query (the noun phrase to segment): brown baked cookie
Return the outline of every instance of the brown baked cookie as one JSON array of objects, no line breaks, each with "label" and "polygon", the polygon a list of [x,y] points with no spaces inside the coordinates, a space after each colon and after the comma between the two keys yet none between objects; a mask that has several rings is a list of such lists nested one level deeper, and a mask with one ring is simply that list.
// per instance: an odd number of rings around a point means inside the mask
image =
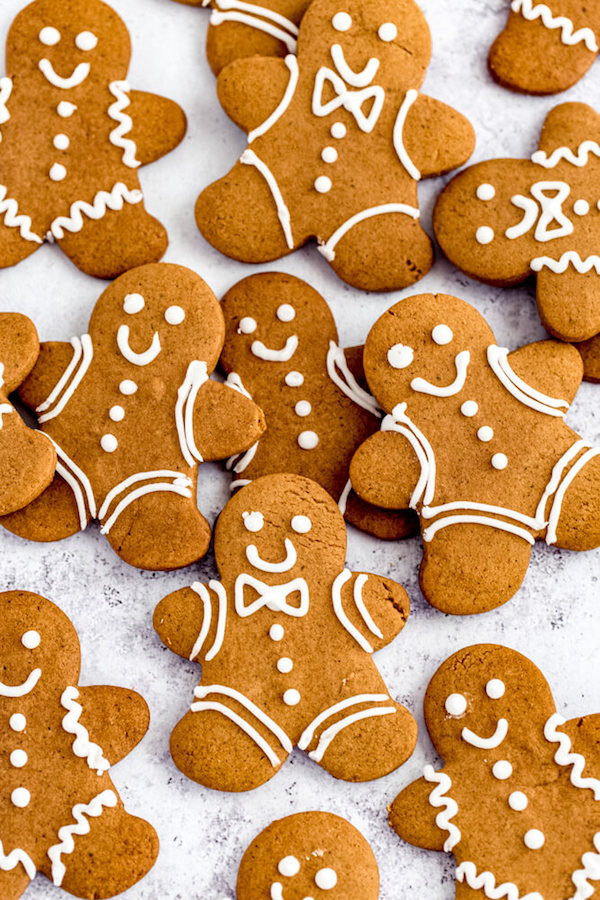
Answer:
[{"label": "brown baked cookie", "polygon": [[0,313],[0,515],[6,515],[25,506],[41,494],[53,480],[56,464],[56,455],[53,445],[41,434],[27,427],[10,402],[8,395],[22,383],[33,367],[39,353],[39,341],[35,326],[26,316],[15,313]]},{"label": "brown baked cookie", "polygon": [[431,241],[420,225],[417,192],[418,179],[443,173],[463,163],[474,149],[473,127],[455,110],[418,92],[430,58],[430,33],[421,12],[411,0],[315,0],[301,22],[298,57],[239,59],[224,69],[218,80],[219,99],[228,115],[248,133],[249,146],[229,174],[203,191],[196,204],[196,222],[205,239],[226,255],[251,264],[280,258],[314,238],[335,272],[353,286],[367,290],[392,290],[414,283],[430,269],[433,258]]},{"label": "brown baked cookie", "polygon": [[207,57],[212,70],[216,76],[228,64],[239,58],[255,56],[267,57],[271,56],[280,57],[296,52],[299,23],[308,5],[307,0],[269,0],[260,4],[248,3],[243,0],[176,0],[187,5],[212,8],[206,43]]},{"label": "brown baked cookie", "polygon": [[365,389],[361,346],[341,350],[333,316],[324,298],[307,283],[293,276],[281,273],[261,273],[244,279],[232,287],[224,297],[221,305],[225,318],[226,336],[220,362],[231,383],[245,388],[265,413],[267,429],[259,441],[243,456],[229,461],[233,472],[232,490],[262,475],[284,472],[295,473],[315,480],[331,494],[350,523],[381,538],[400,539],[418,532],[418,522],[411,510],[391,513],[361,501],[351,489],[348,472],[353,453],[363,440],[379,428],[381,413],[374,399]]},{"label": "brown baked cookie", "polygon": [[484,644],[461,649],[443,664],[428,685],[424,706],[426,724],[437,754],[446,761],[441,771],[425,766],[424,777],[408,786],[390,806],[390,824],[404,840],[429,850],[452,852],[456,860],[456,900],[473,900],[485,897],[512,900],[585,900],[595,895],[600,869],[600,714],[566,720],[558,714],[547,682],[538,668],[518,652],[498,645]]},{"label": "brown baked cookie", "polygon": [[488,62],[491,75],[502,85],[513,90],[542,95],[563,91],[575,84],[590,68],[599,51],[600,27],[600,6],[587,0],[550,0],[547,4],[535,0],[512,0],[506,26],[496,39],[489,52]]},{"label": "brown baked cookie", "polygon": [[421,520],[423,555],[420,574],[421,590],[432,605],[447,613],[464,614],[484,612],[505,603],[518,590],[527,570],[531,549],[536,539],[567,549],[584,550],[600,546],[600,450],[593,448],[562,421],[582,379],[581,358],[572,346],[548,340],[530,344],[511,352],[496,345],[493,333],[481,315],[466,302],[448,295],[419,295],[394,304],[375,324],[367,337],[364,356],[365,372],[372,392],[387,413],[380,432],[367,439],[354,455],[350,471],[353,488],[366,500],[389,509],[415,508]]},{"label": "brown baked cookie", "polygon": [[165,264],[151,264],[125,273],[104,291],[93,310],[88,333],[69,342],[43,343],[37,364],[19,391],[24,404],[37,412],[40,426],[54,443],[58,457],[57,475],[49,488],[24,510],[2,519],[4,528],[36,542],[58,540],[84,529],[91,520],[98,519],[112,547],[124,561],[141,568],[165,570],[190,564],[207,552],[211,531],[196,504],[197,466],[204,461],[220,459],[248,449],[264,431],[263,414],[253,402],[236,391],[208,378],[216,365],[224,339],[223,316],[216,298],[202,279],[188,268]]},{"label": "brown baked cookie", "polygon": [[472,277],[491,283],[509,286],[520,283],[533,273],[537,276],[537,305],[542,322],[549,332],[565,341],[578,342],[591,338],[600,332],[600,256],[598,250],[600,231],[597,204],[600,187],[600,116],[586,104],[566,103],[555,107],[547,116],[542,130],[539,148],[530,159],[494,159],[470,167],[451,180],[439,197],[434,212],[434,230],[441,247],[452,263]]},{"label": "brown baked cookie", "polygon": [[402,586],[381,576],[353,573],[345,569],[346,533],[343,519],[333,499],[317,483],[293,474],[263,476],[231,497],[215,528],[215,556],[222,580],[195,584],[166,596],[155,609],[154,625],[165,646],[185,658],[202,662],[202,678],[190,710],[171,733],[172,760],[185,775],[210,788],[228,791],[250,791],[272,778],[295,746],[307,751],[310,757],[337,778],[358,782],[380,777],[399,767],[413,752],[417,727],[411,713],[392,699],[370,655],[390,643],[403,628],[409,612],[409,600]]},{"label": "brown baked cookie", "polygon": [[379,876],[377,864],[370,846],[360,832],[344,819],[331,813],[312,811],[288,816],[274,822],[261,832],[248,848],[242,859],[237,880],[237,900],[310,900],[325,898],[332,900],[376,900],[379,896]]},{"label": "brown baked cookie", "polygon": [[107,770],[130,753],[146,733],[149,721],[148,707],[140,695],[124,688],[108,686],[79,686],[80,645],[72,624],[56,605],[38,595],[24,591],[0,593],[0,657],[2,664],[0,687],[0,706],[4,737],[0,751],[0,895],[3,900],[18,900],[38,871],[72,895],[83,898],[108,898],[122,892],[143,878],[153,865],[158,853],[158,838],[151,824],[126,812]]},{"label": "brown baked cookie", "polygon": [[7,77],[0,79],[0,267],[12,266],[32,254],[45,241],[56,242],[81,271],[103,278],[112,278],[135,266],[160,259],[167,248],[167,235],[163,225],[146,212],[136,168],[162,157],[180,143],[187,127],[184,113],[175,102],[146,92],[131,91],[126,79],[131,50],[130,36],[121,18],[101,0],[34,0],[17,15],[8,33],[6,55]]}]

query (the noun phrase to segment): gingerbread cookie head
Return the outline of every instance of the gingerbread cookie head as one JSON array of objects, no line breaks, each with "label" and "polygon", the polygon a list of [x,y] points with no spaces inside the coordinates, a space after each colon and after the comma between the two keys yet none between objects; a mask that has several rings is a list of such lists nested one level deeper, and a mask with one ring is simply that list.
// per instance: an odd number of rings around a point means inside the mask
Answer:
[{"label": "gingerbread cookie head", "polygon": [[344,819],[330,813],[305,811],[274,822],[256,837],[242,858],[237,881],[237,900],[306,900],[310,897],[316,900],[376,900],[379,896],[379,877],[377,864],[371,848],[360,832]]}]

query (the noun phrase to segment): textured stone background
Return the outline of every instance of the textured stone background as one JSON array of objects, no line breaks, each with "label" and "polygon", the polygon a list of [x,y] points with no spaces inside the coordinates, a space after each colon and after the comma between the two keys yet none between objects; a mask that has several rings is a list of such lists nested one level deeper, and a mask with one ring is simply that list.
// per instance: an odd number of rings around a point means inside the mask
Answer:
[{"label": "textured stone background", "polygon": [[[138,749],[113,770],[114,779],[130,811],[148,818],[159,831],[163,851],[152,873],[126,895],[128,900],[233,898],[238,863],[247,844],[269,821],[292,812],[314,808],[338,812],[358,826],[373,845],[381,870],[381,900],[449,900],[453,893],[452,860],[403,845],[386,826],[386,805],[434,756],[423,727],[414,756],[401,770],[375,783],[354,786],[335,781],[297,751],[271,783],[246,796],[212,793],[185,779],[171,763],[168,748],[169,732],[189,705],[200,670],[163,649],[150,626],[153,607],[164,594],[195,579],[216,575],[212,557],[192,569],[167,575],[138,572],[119,561],[94,527],[59,545],[32,545],[0,532],[1,587],[36,590],[57,602],[69,614],[79,632],[83,653],[82,683],[112,683],[133,686],[147,697],[153,715],[150,733]],[[480,641],[499,641],[526,653],[543,669],[553,687],[559,710],[568,716],[600,709],[598,605],[599,601],[600,553],[576,554],[536,546],[524,586],[508,605],[487,615],[463,619],[447,617],[428,607],[418,590],[419,540],[389,545],[349,532],[348,566],[390,575],[408,587],[413,612],[401,637],[376,657],[393,695],[412,709],[422,725],[421,706],[427,682],[441,661],[457,648]],[[172,240],[166,259],[195,268],[219,295],[252,269],[223,258],[203,242],[194,225],[193,205],[200,188],[221,175],[244,147],[243,136],[221,112],[203,49],[208,13],[164,0],[111,0],[128,24],[133,40],[131,86],[163,93],[178,100],[189,115],[189,133],[181,148],[141,173],[148,209],[166,223]],[[432,33],[434,52],[423,90],[455,106],[471,118],[478,136],[474,161],[493,156],[522,156],[536,149],[539,126],[556,100],[515,96],[494,85],[486,70],[486,51],[504,21],[508,0],[423,0]],[[56,248],[46,246],[16,269],[0,272],[0,309],[25,312],[35,319],[42,339],[64,339],[85,331],[92,307],[104,284],[79,273]],[[439,259],[427,277],[406,295],[422,291],[449,291],[473,303],[489,320],[500,344],[511,347],[542,337],[530,286],[503,291],[476,284]],[[343,344],[361,342],[377,316],[403,295],[364,295],[340,283],[312,247],[270,267],[303,276],[325,295],[334,310]],[[583,385],[567,420],[588,439],[600,441],[600,386]],[[228,497],[228,479],[216,465],[205,465],[200,478],[200,507],[212,521]],[[580,84],[559,99],[593,100],[600,84],[599,63]],[[443,182],[438,179],[423,184],[419,191],[424,224],[428,229],[432,203]],[[40,876],[26,893],[31,900],[49,900],[62,894]],[[1,0],[0,31],[2,38],[23,0]]]}]

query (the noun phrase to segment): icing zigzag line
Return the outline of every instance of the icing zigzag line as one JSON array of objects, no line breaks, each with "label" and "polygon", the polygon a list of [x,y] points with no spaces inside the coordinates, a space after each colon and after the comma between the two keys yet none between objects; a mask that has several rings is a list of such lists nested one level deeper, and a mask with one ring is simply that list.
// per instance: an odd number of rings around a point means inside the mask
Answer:
[{"label": "icing zigzag line", "polygon": [[582,861],[584,868],[575,872],[571,877],[574,884],[577,889],[571,900],[586,900],[594,894],[595,888],[589,884],[588,879],[600,880],[600,832],[597,832],[593,839],[594,846],[598,852],[588,852],[583,854]]},{"label": "icing zigzag line", "polygon": [[109,84],[109,90],[116,100],[108,109],[108,115],[119,123],[110,133],[109,138],[113,145],[122,148],[123,152],[122,159],[125,165],[131,168],[135,168],[142,164],[136,158],[136,143],[131,139],[124,136],[131,131],[133,124],[131,117],[123,112],[131,103],[128,93],[130,88],[127,81],[115,81]]},{"label": "icing zigzag line", "polygon": [[86,759],[89,767],[96,770],[99,776],[110,768],[110,764],[105,758],[101,747],[89,740],[89,733],[83,724],[79,722],[82,711],[82,706],[76,702],[80,692],[74,687],[70,686],[66,688],[61,697],[61,705],[67,710],[67,714],[62,721],[62,727],[66,732],[75,736],[75,740],[72,747],[74,753],[77,757]]},{"label": "icing zigzag line", "polygon": [[512,12],[520,13],[526,19],[530,21],[541,18],[542,23],[548,30],[561,29],[561,39],[564,44],[571,46],[583,41],[590,52],[598,52],[598,47],[593,30],[588,27],[583,27],[574,32],[574,23],[566,16],[553,16],[552,12],[546,4],[539,4],[533,5],[533,0],[513,0],[511,6]]},{"label": "icing zigzag line", "polygon": [[0,184],[0,215],[4,214],[4,226],[18,228],[23,239],[42,244],[42,239],[31,231],[32,220],[29,216],[18,213],[18,202],[14,199],[7,196],[7,187]]},{"label": "icing zigzag line", "polygon": [[30,856],[23,850],[19,848],[13,849],[10,853],[6,854],[4,852],[2,841],[0,838],[0,871],[6,872],[15,869],[21,862],[30,880],[34,880],[36,873],[36,867]]},{"label": "icing zigzag line", "polygon": [[544,735],[547,741],[560,744],[554,756],[554,761],[560,766],[572,766],[570,777],[571,782],[575,787],[592,790],[595,801],[600,801],[600,780],[593,777],[583,777],[583,772],[586,762],[585,758],[580,754],[571,752],[571,739],[566,733],[557,731],[558,727],[565,724],[566,720],[559,714],[555,713],[547,721],[544,728]]},{"label": "icing zigzag line", "polygon": [[70,210],[70,215],[57,217],[53,222],[50,230],[53,236],[60,241],[64,236],[64,230],[71,232],[79,232],[83,226],[83,218],[82,213],[90,219],[97,220],[103,218],[108,209],[115,211],[120,211],[125,203],[135,204],[140,202],[143,198],[141,190],[137,189],[129,190],[123,182],[117,182],[110,192],[100,190],[96,195],[92,204],[85,201],[77,201],[72,204]]},{"label": "icing zigzag line", "polygon": [[436,772],[431,765],[426,765],[423,773],[426,781],[437,784],[437,787],[432,790],[429,797],[430,804],[435,808],[445,807],[436,817],[436,825],[442,830],[448,831],[449,835],[444,844],[444,852],[450,852],[460,842],[462,835],[460,829],[451,821],[458,812],[458,806],[455,800],[447,795],[452,786],[452,782],[449,776],[443,772]]},{"label": "icing zigzag line", "polygon": [[546,155],[545,151],[539,150],[533,153],[531,157],[531,161],[546,168],[553,168],[563,159],[575,166],[580,168],[585,166],[588,162],[590,153],[596,156],[600,157],[600,146],[596,141],[590,140],[585,140],[578,146],[576,155],[569,147],[562,147],[555,149],[549,157]]},{"label": "icing zigzag line", "polygon": [[88,834],[90,830],[90,825],[87,816],[94,818],[101,816],[104,807],[116,807],[118,799],[114,791],[106,790],[99,794],[87,804],[76,804],[72,811],[76,824],[63,825],[58,831],[59,843],[50,847],[47,853],[52,865],[52,878],[55,886],[61,886],[66,871],[66,867],[61,858],[63,854],[72,854],[75,847],[73,836],[82,836]]},{"label": "icing zigzag line", "polygon": [[545,900],[539,892],[531,892],[521,896],[517,886],[510,881],[497,886],[495,878],[491,872],[487,871],[478,874],[476,866],[473,862],[468,861],[463,863],[456,869],[456,877],[459,882],[465,882],[475,890],[483,889],[485,896],[493,900],[500,900],[505,897],[509,900]]},{"label": "icing zigzag line", "polygon": [[[0,125],[5,124],[11,117],[6,105],[10,97],[12,90],[12,81],[9,77],[0,78]],[[0,134],[0,142],[2,139],[1,132]]]},{"label": "icing zigzag line", "polygon": [[600,256],[592,254],[587,257],[583,260],[577,251],[567,251],[557,260],[547,256],[537,257],[532,260],[530,265],[533,271],[538,272],[545,266],[557,274],[565,273],[570,263],[579,274],[585,274],[594,269],[597,275],[600,275]]}]

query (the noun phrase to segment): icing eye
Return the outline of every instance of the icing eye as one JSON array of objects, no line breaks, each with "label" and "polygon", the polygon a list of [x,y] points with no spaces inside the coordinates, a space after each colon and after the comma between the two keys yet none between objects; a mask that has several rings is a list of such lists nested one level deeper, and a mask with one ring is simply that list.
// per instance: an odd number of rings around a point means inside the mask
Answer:
[{"label": "icing eye", "polygon": [[261,512],[255,511],[249,512],[247,511],[242,514],[245,528],[250,532],[258,532],[264,527],[264,518]]},{"label": "icing eye", "polygon": [[385,42],[390,42],[394,40],[397,36],[398,32],[397,28],[395,24],[390,22],[386,22],[381,25],[378,31],[378,35],[381,40]]},{"label": "icing eye", "polygon": [[337,885],[337,874],[335,870],[331,868],[322,868],[315,875],[315,885],[322,890],[331,890]]},{"label": "icing eye", "polygon": [[494,198],[495,194],[495,188],[491,184],[487,183],[483,183],[478,186],[476,193],[477,198],[482,201],[488,201]]},{"label": "icing eye", "polygon": [[40,31],[39,36],[40,42],[47,46],[52,46],[57,44],[61,38],[60,32],[55,27],[47,26]]},{"label": "icing eye", "polygon": [[292,877],[298,874],[300,870],[300,864],[297,858],[291,855],[285,857],[278,862],[278,870],[280,874],[286,877]]},{"label": "icing eye", "polygon": [[492,679],[487,682],[485,690],[488,697],[495,700],[500,698],[504,695],[505,691],[505,684],[499,679]]},{"label": "icing eye", "polygon": [[98,38],[91,32],[87,31],[83,31],[76,36],[75,41],[76,47],[82,51],[91,51],[97,46]]},{"label": "icing eye", "polygon": [[296,313],[293,307],[289,304],[283,304],[278,307],[276,315],[279,320],[283,322],[288,322],[292,321],[295,317]]},{"label": "icing eye", "polygon": [[312,527],[312,523],[309,517],[304,515],[297,515],[292,518],[291,522],[291,526],[294,531],[300,534],[304,534],[309,532]]},{"label": "icing eye", "polygon": [[22,635],[21,642],[23,646],[27,649],[31,650],[35,649],[40,645],[41,641],[41,637],[39,633],[35,630],[31,630],[26,632]]},{"label": "icing eye", "polygon": [[352,18],[348,13],[344,12],[338,12],[333,16],[332,23],[333,27],[336,31],[343,32],[348,31],[352,24]]},{"label": "icing eye", "polygon": [[171,325],[179,325],[185,320],[185,312],[182,307],[175,305],[170,307],[165,311],[164,317],[167,323]]},{"label": "icing eye", "polygon": [[447,698],[445,702],[445,709],[449,716],[456,717],[460,717],[466,712],[467,706],[467,701],[463,694],[455,693],[451,693]]},{"label": "icing eye", "polygon": [[145,307],[145,301],[143,296],[137,293],[127,294],[123,303],[123,309],[127,314],[131,315],[139,313]]},{"label": "icing eye", "polygon": [[257,324],[256,320],[250,317],[243,317],[240,321],[238,327],[238,333],[245,334],[250,334],[254,332],[257,328]]},{"label": "icing eye", "polygon": [[432,338],[435,343],[439,345],[447,345],[453,340],[453,332],[447,325],[439,324],[434,327],[432,331]]},{"label": "icing eye", "polygon": [[414,358],[414,352],[411,347],[399,343],[392,346],[387,353],[387,358],[390,365],[396,369],[402,369],[408,367],[412,362]]}]

